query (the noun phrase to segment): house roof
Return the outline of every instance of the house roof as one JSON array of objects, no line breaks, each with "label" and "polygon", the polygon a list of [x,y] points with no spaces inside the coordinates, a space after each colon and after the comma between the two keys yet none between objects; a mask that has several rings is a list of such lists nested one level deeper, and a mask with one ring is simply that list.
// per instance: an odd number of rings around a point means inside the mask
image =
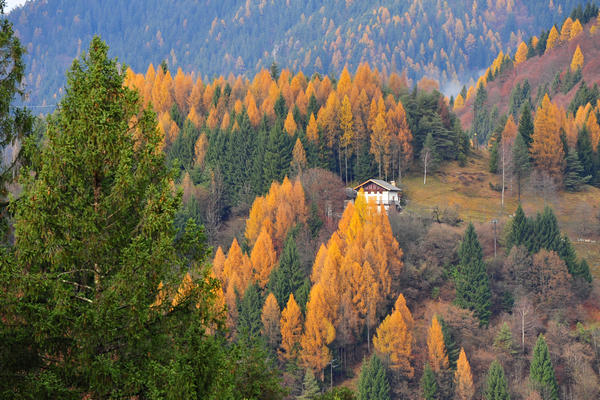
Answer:
[{"label": "house roof", "polygon": [[370,179],[355,187],[354,190],[358,190],[362,187],[371,182],[379,186],[388,191],[401,191],[403,190],[385,181],[377,179]]}]

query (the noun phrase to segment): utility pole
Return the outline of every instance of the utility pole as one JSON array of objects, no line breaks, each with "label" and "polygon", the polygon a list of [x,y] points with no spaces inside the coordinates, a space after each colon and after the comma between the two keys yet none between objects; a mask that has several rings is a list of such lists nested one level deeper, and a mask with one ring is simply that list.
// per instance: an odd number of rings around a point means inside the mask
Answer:
[{"label": "utility pole", "polygon": [[496,233],[497,219],[493,219],[492,221],[494,234],[494,258],[496,258],[497,252],[497,237]]}]

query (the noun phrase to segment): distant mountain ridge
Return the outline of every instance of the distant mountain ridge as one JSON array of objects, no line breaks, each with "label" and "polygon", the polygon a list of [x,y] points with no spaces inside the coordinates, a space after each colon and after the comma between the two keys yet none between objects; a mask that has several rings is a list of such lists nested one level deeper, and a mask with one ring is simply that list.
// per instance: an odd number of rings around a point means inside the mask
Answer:
[{"label": "distant mountain ridge", "polygon": [[138,71],[145,70],[149,63],[159,64],[164,59],[172,70],[178,67],[209,77],[233,73],[250,75],[276,61],[280,66],[309,73],[338,74],[346,64],[352,72],[362,62],[368,62],[383,72],[406,71],[408,78],[417,80],[425,76],[441,81],[443,90],[467,81],[489,65],[500,50],[513,53],[520,41],[555,23],[562,21],[574,7],[585,2],[569,0],[531,1],[519,0],[471,1],[447,0],[398,1],[384,0],[373,2],[345,0],[304,1],[246,0],[155,0],[105,1],[40,0],[28,2],[8,15],[27,50],[27,86],[30,104],[54,104],[65,82],[64,73],[73,59],[88,43],[94,34],[98,34],[110,44],[112,54]]}]

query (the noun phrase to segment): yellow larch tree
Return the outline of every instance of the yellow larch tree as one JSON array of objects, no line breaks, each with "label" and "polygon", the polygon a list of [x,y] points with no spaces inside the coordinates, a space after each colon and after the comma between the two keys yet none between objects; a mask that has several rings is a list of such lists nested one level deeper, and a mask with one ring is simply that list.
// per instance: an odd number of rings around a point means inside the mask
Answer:
[{"label": "yellow larch tree", "polygon": [[573,20],[569,17],[568,17],[563,24],[560,34],[560,41],[562,42],[566,42],[570,39],[571,35],[571,29],[573,25]]},{"label": "yellow larch tree", "polygon": [[382,178],[382,170],[387,176],[390,156],[389,151],[391,144],[391,136],[388,130],[384,115],[380,112],[376,118],[373,126],[373,130],[371,138],[371,142],[370,153],[374,155],[379,168],[378,176]]},{"label": "yellow larch tree", "polygon": [[414,324],[414,320],[412,314],[408,308],[406,304],[405,297],[400,293],[394,305],[394,309],[400,312],[404,320],[408,330],[412,331]]},{"label": "yellow larch tree", "polygon": [[457,362],[457,366],[454,377],[456,400],[472,400],[475,394],[475,390],[470,366],[465,353],[464,348],[461,348]]},{"label": "yellow larch tree", "polygon": [[584,57],[579,45],[578,45],[573,55],[570,66],[572,72],[576,71],[577,70],[583,66],[584,61]]},{"label": "yellow larch tree", "polygon": [[304,170],[306,169],[307,165],[306,153],[302,144],[299,137],[297,138],[292,153],[292,159],[291,164],[292,168],[292,172],[297,175],[301,175]]},{"label": "yellow larch tree", "polygon": [[222,281],[224,280],[224,266],[226,259],[226,257],[220,245],[216,251],[213,260],[212,267],[212,271],[216,278]]},{"label": "yellow larch tree", "polygon": [[598,144],[600,140],[600,127],[596,115],[595,111],[590,112],[586,122],[586,126],[588,130],[590,136],[590,140],[594,151],[598,151]]},{"label": "yellow larch tree", "polygon": [[462,94],[459,93],[454,101],[454,110],[459,110],[463,108],[465,104],[465,101],[462,95]]},{"label": "yellow larch tree", "polygon": [[339,119],[341,134],[341,146],[344,150],[345,170],[345,182],[348,183],[348,151],[355,137],[353,117],[350,101],[347,95],[344,95],[339,112]]},{"label": "yellow larch tree", "polygon": [[317,143],[319,138],[318,135],[318,126],[314,114],[311,113],[308,124],[306,130],[306,135],[309,140],[313,143]]},{"label": "yellow larch tree", "polygon": [[297,358],[300,348],[300,343],[302,335],[303,322],[302,313],[295,299],[293,294],[290,294],[287,304],[281,314],[280,324],[281,334],[281,348],[279,352],[280,357],[286,360],[292,360]]},{"label": "yellow larch tree", "polygon": [[543,98],[541,105],[536,112],[534,123],[534,132],[532,136],[531,154],[537,168],[544,170],[556,179],[561,179],[565,161],[564,152],[560,135],[560,126],[558,118],[559,112],[556,106],[552,104],[547,94]]},{"label": "yellow larch tree", "polygon": [[265,301],[265,303],[262,309],[261,319],[263,324],[262,331],[263,336],[267,339],[267,344],[273,349],[277,349],[279,345],[281,338],[280,322],[281,316],[280,309],[274,294],[270,292]]},{"label": "yellow larch tree", "polygon": [[265,288],[265,287],[269,280],[270,275],[277,262],[277,256],[273,246],[273,243],[271,238],[265,227],[263,227],[252,250],[250,257],[253,273],[253,281],[257,281],[261,288]]},{"label": "yellow larch tree", "polygon": [[441,326],[436,316],[434,316],[430,327],[428,331],[427,343],[428,351],[428,358],[430,366],[435,372],[439,372],[443,369],[447,369],[449,365],[449,361],[447,355]]},{"label": "yellow larch tree", "polygon": [[294,136],[296,132],[297,128],[297,125],[294,119],[293,113],[291,109],[288,112],[287,116],[284,123],[284,129],[289,136]]},{"label": "yellow larch tree", "polygon": [[522,41],[518,47],[518,48],[515,54],[515,65],[517,65],[523,62],[527,59],[528,48],[526,43]]},{"label": "yellow larch tree", "polygon": [[518,132],[518,128],[511,114],[509,117],[502,132],[502,138],[503,144],[510,146],[515,142],[516,136]]},{"label": "yellow larch tree", "polygon": [[206,109],[203,103],[203,94],[205,89],[201,78],[199,76],[194,84],[190,94],[187,101],[190,108],[195,107],[199,111]]},{"label": "yellow larch tree", "polygon": [[246,99],[246,106],[249,119],[253,127],[258,127],[260,122],[261,116],[257,107],[256,102],[252,93],[248,92]]},{"label": "yellow larch tree", "polygon": [[194,148],[194,166],[200,167],[204,167],[204,161],[206,153],[208,146],[208,140],[206,134],[202,132],[196,141]]},{"label": "yellow larch tree", "polygon": [[[233,282],[232,289],[237,290],[242,297],[247,287],[252,281],[252,264],[247,254],[244,254],[236,239],[234,238],[227,255],[223,268],[224,286],[227,287]],[[231,278],[235,276],[235,280]]]},{"label": "yellow larch tree", "polygon": [[553,26],[549,33],[546,46],[546,50],[544,51],[548,52],[550,50],[555,47],[559,39],[559,35],[557,30],[555,26]]},{"label": "yellow larch tree", "polygon": [[377,352],[385,358],[389,358],[391,369],[408,378],[412,378],[414,374],[414,369],[411,364],[413,338],[400,311],[395,309],[391,314],[387,316],[379,326],[373,340],[374,346]]},{"label": "yellow larch tree", "polygon": [[580,22],[579,19],[576,19],[573,23],[571,27],[571,29],[569,39],[570,40],[574,39],[577,36],[583,31],[583,27]]},{"label": "yellow larch tree", "polygon": [[181,68],[178,68],[177,72],[174,79],[173,84],[174,100],[178,107],[181,112],[185,112],[188,108],[188,98],[193,86],[193,81],[191,75],[184,74]]},{"label": "yellow larch tree", "polygon": [[301,346],[302,350],[300,354],[304,365],[308,368],[311,368],[322,380],[324,376],[324,369],[331,360],[331,352],[328,345],[335,340],[335,329],[331,320],[328,316],[328,300],[325,296],[324,290],[321,284],[317,283],[312,287],[306,309],[306,320],[303,334],[301,338]]},{"label": "yellow larch tree", "polygon": [[200,128],[202,124],[202,117],[198,114],[195,106],[191,106],[187,118],[192,124],[195,128],[200,129]]},{"label": "yellow larch tree", "polygon": [[349,95],[351,90],[352,83],[351,81],[351,77],[348,71],[347,67],[344,67],[340,75],[337,85],[337,92],[339,99]]},{"label": "yellow larch tree", "polygon": [[231,118],[229,112],[225,112],[225,113],[223,116],[221,123],[220,128],[222,131],[226,131],[230,128],[231,124]]}]

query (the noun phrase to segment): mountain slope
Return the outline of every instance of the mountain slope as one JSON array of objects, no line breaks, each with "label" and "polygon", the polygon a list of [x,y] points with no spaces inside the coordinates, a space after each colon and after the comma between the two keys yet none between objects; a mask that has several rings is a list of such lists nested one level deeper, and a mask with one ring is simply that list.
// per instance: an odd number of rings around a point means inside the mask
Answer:
[{"label": "mountain slope", "polygon": [[498,52],[514,50],[521,40],[564,18],[567,12],[584,1],[566,0],[553,0],[550,7],[546,2],[516,0],[478,1],[471,2],[430,0],[399,2],[389,0],[362,2],[347,0],[304,1],[226,0],[217,2],[209,0],[132,0],[126,2],[115,0],[77,2],[66,0],[31,1],[9,14],[28,52],[28,71],[27,82],[31,104],[56,103],[53,98],[64,84],[64,73],[71,61],[95,34],[99,34],[110,44],[112,53],[137,70],[144,70],[151,61],[156,64],[165,59],[171,68],[181,67],[186,71],[196,71],[205,76],[234,73],[253,73],[275,61],[284,67],[307,72],[339,73],[346,63],[352,71],[364,60],[384,72],[406,70],[409,79],[419,79],[424,76],[440,80],[443,85],[466,81],[488,65]]}]

